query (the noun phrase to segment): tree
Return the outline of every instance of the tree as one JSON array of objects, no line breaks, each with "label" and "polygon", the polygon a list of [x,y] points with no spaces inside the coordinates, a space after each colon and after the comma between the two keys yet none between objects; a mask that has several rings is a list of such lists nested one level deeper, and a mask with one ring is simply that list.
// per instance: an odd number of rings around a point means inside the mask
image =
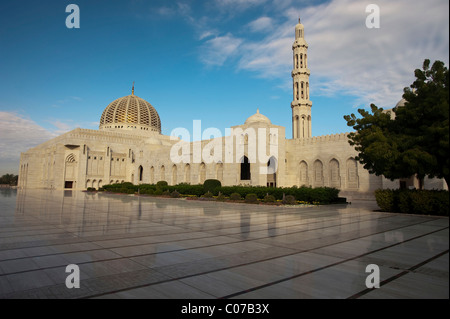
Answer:
[{"label": "tree", "polygon": [[353,114],[344,116],[348,126],[352,126],[355,131],[349,134],[349,143],[359,152],[357,159],[371,174],[382,175],[390,179],[407,178],[416,174],[420,180],[426,176],[444,178],[448,186],[450,181],[449,166],[449,73],[443,62],[435,61],[430,69],[430,60],[426,59],[423,64],[423,70],[415,69],[415,75],[416,79],[410,87],[405,88],[403,96],[406,104],[393,108],[395,116],[391,118],[391,114],[371,103],[371,112],[361,109],[357,111],[363,118],[358,118]]},{"label": "tree", "polygon": [[0,184],[9,185],[13,186],[17,185],[18,180],[18,176],[13,174],[6,174],[0,177]]}]

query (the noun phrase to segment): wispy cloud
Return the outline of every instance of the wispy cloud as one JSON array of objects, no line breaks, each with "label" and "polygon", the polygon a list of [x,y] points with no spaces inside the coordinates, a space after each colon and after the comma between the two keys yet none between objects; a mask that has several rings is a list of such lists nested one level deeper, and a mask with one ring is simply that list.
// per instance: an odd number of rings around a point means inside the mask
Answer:
[{"label": "wispy cloud", "polygon": [[238,51],[238,49],[242,42],[242,39],[237,38],[228,33],[227,35],[215,37],[205,42],[202,48],[201,52],[201,60],[206,64],[212,66],[222,66],[226,60],[235,55]]},{"label": "wispy cloud", "polygon": [[0,136],[2,137],[0,140],[0,160],[4,161],[19,160],[21,152],[23,152],[32,147],[34,147],[48,140],[57,136],[58,134],[49,131],[40,126],[33,121],[25,118],[16,113],[0,111]]},{"label": "wispy cloud", "polygon": [[266,31],[271,29],[273,21],[270,17],[263,16],[265,17],[261,17],[249,23],[248,25],[251,31],[255,32]]}]

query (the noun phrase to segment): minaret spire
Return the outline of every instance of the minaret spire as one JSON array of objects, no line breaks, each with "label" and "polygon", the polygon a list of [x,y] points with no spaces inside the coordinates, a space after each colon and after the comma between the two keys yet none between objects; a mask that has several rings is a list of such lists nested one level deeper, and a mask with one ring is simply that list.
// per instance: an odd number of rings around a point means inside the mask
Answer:
[{"label": "minaret spire", "polygon": [[134,95],[134,83],[135,83],[133,80],[132,91],[132,95]]},{"label": "minaret spire", "polygon": [[292,125],[293,138],[296,139],[310,138],[312,136],[311,125],[311,111],[312,103],[309,99],[309,81],[310,71],[308,68],[308,61],[307,57],[308,45],[304,38],[304,27],[300,22],[300,16],[299,18],[299,22],[295,27],[295,40],[293,46],[293,50],[294,64],[292,73],[293,83],[293,102],[291,103],[292,113]]}]

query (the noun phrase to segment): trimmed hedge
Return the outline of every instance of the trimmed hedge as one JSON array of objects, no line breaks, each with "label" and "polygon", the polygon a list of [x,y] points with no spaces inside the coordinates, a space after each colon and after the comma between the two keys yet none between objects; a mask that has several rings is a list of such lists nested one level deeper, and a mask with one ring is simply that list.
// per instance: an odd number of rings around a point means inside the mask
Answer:
[{"label": "trimmed hedge", "polygon": [[375,197],[378,205],[382,211],[403,213],[445,216],[449,216],[449,192],[442,190],[409,190],[407,189],[403,190],[379,189],[375,191]]},{"label": "trimmed hedge", "polygon": [[[203,184],[204,190],[205,192],[209,192],[214,193],[214,192],[221,187],[221,183],[219,180],[213,179],[207,179]],[[218,194],[218,191],[217,192]]]},{"label": "trimmed hedge", "polygon": [[[136,193],[153,195],[160,195],[165,192],[171,193],[175,191],[182,195],[193,195],[200,197],[209,191],[214,196],[221,194],[226,197],[229,197],[233,200],[239,200],[246,197],[249,193],[256,195],[257,199],[263,200],[268,195],[273,196],[277,201],[290,196],[294,197],[289,201],[294,203],[298,201],[306,203],[319,203],[324,204],[335,203],[339,201],[339,190],[334,188],[324,187],[316,188],[302,187],[279,188],[256,186],[218,186],[221,181],[213,180],[207,180],[204,184],[192,185],[183,183],[181,184],[170,186],[165,181],[161,181],[156,184],[148,184],[134,185],[131,183],[125,183],[106,185],[102,187],[107,191],[125,193]],[[239,199],[233,199],[231,195],[234,193],[239,194]],[[205,187],[210,189],[205,191]]]}]

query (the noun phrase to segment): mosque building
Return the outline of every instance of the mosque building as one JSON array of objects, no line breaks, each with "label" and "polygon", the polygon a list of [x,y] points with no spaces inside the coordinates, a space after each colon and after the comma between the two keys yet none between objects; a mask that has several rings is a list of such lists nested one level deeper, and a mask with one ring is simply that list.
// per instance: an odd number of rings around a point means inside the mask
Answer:
[{"label": "mosque building", "polygon": [[[84,129],[78,128],[41,144],[21,154],[18,187],[23,188],[72,189],[83,190],[89,187],[98,188],[110,183],[131,182],[135,184],[151,184],[165,180],[171,185],[182,183],[199,184],[208,179],[218,179],[224,186],[241,185],[280,187],[303,186],[320,187],[324,186],[339,188],[343,196],[354,196],[362,198],[373,198],[373,191],[380,188],[419,187],[419,181],[415,178],[391,181],[381,176],[369,174],[355,158],[358,154],[348,142],[348,133],[322,136],[312,136],[311,100],[309,92],[308,45],[305,40],[304,27],[299,21],[295,28],[295,40],[293,44],[293,61],[292,138],[285,137],[285,128],[274,124],[265,116],[258,111],[242,124],[232,127],[228,136],[193,142],[161,134],[161,121],[157,111],[150,103],[134,94],[134,84],[131,94],[115,100],[104,109],[100,119],[99,130]],[[444,179],[425,179],[423,188],[432,189],[447,188]]]}]

